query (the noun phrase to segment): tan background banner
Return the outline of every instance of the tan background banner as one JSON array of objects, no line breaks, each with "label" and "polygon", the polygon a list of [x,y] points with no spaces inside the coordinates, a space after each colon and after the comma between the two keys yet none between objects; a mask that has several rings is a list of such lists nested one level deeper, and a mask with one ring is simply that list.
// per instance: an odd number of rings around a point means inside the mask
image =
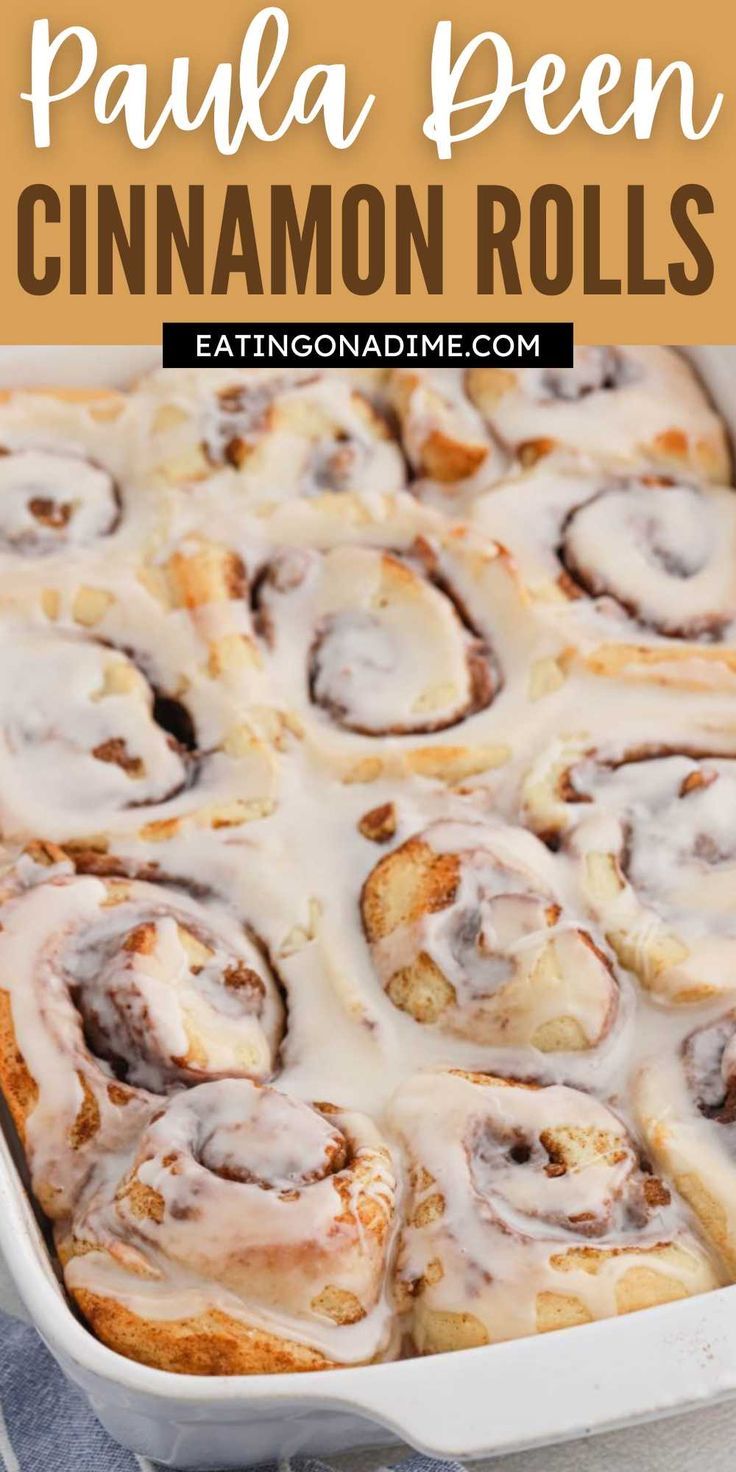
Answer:
[{"label": "tan background banner", "polygon": [[[51,110],[51,147],[34,148],[30,105],[18,95],[30,87],[31,25],[38,14],[49,18],[52,35],[70,24],[90,27],[99,45],[95,79],[108,66],[147,62],[151,122],[168,96],[172,57],[191,56],[191,107],[196,110],[219,62],[237,63],[244,32],[258,6],[217,0],[183,6],[173,0],[43,0],[12,0],[4,15],[0,76],[4,193],[0,230],[1,339],[6,342],[157,342],[162,320],[575,320],[579,341],[726,342],[736,329],[733,59],[736,48],[736,14],[727,0],[619,0],[611,8],[575,0],[462,0],[461,6],[444,0],[282,0],[292,26],[287,52],[262,109],[271,128],[283,114],[300,69],[318,62],[345,62],[351,121],[371,91],[377,98],[356,143],[342,152],[330,147],[320,120],[269,144],[247,135],[232,158],[217,153],[210,122],[188,134],[169,126],[147,152],[133,148],[121,119],[105,127],[93,117],[94,81]],[[493,28],[510,43],[517,82],[541,53],[557,52],[567,61],[568,79],[549,101],[549,117],[556,123],[576,101],[582,70],[600,52],[614,53],[623,63],[623,79],[602,105],[609,123],[629,104],[636,58],[652,57],[655,73],[673,61],[686,60],[695,74],[695,121],[702,124],[719,90],[726,99],[709,136],[689,142],[679,130],[679,85],[668,84],[649,139],[636,140],[630,125],[614,136],[595,136],[580,118],[556,138],[535,132],[517,93],[491,129],[455,147],[451,160],[442,162],[421,127],[431,109],[430,62],[435,25],[448,17],[454,20],[454,54],[478,32]],[[478,186],[502,188],[518,196],[520,223],[503,273],[496,259],[492,294],[488,294],[488,202],[478,225]],[[320,243],[299,293],[284,221],[292,196],[271,186],[289,186],[300,217],[312,186],[332,186],[312,195]],[[441,186],[443,252],[425,260],[430,292],[406,236],[413,203],[426,228],[428,185]],[[202,235],[189,241],[189,286],[175,256],[169,288],[166,213],[198,208],[201,185]],[[246,271],[235,268],[227,241],[237,194],[241,211],[245,185],[252,214]],[[467,70],[465,97],[494,86],[496,67],[488,47]],[[130,227],[130,185],[144,186],[133,195],[136,235],[126,278],[113,239]],[[69,44],[52,75],[57,90],[72,80],[80,53]],[[18,200],[33,185],[46,186],[33,211],[26,201],[19,281]],[[272,262],[271,209],[286,247]],[[356,205],[355,185],[368,186],[367,203]],[[481,115],[478,109],[455,119],[456,129]],[[33,273],[49,288],[33,295]],[[399,195],[398,254],[396,185],[411,186]],[[710,196],[714,212],[697,213]]]}]

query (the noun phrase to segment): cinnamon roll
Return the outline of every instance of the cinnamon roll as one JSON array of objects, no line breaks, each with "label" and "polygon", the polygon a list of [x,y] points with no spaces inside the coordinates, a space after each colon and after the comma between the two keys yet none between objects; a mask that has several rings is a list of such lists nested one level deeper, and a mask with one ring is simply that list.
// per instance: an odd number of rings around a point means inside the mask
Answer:
[{"label": "cinnamon roll", "polygon": [[287,649],[291,664],[296,664],[303,649],[299,684],[315,707],[339,728],[365,735],[429,733],[450,728],[491,703],[500,683],[492,653],[471,629],[450,596],[425,575],[420,562],[382,550],[363,547],[341,547],[322,553],[302,549],[287,551],[267,567],[258,588],[259,625],[269,644],[279,653]]},{"label": "cinnamon roll", "polygon": [[483,1045],[529,1046],[549,1053],[590,1049],[600,1044],[612,1028],[618,1010],[618,985],[611,962],[577,918],[563,910],[554,859],[530,833],[505,826],[457,821],[435,824],[381,859],[366,879],[360,899],[363,925],[379,978],[393,1004],[419,1022]]},{"label": "cinnamon roll", "polygon": [[510,547],[537,605],[555,621],[577,656],[593,672],[621,678],[644,678],[699,686],[732,681],[736,667],[736,498],[731,488],[708,486],[649,472],[581,471],[568,462],[551,459],[519,479],[507,482],[473,502],[474,524]]},{"label": "cinnamon roll", "polygon": [[273,726],[259,679],[259,657],[251,622],[246,575],[240,558],[229,549],[198,536],[165,547],[159,557],[136,567],[135,579],[125,565],[89,585],[54,573],[40,590],[22,581],[6,588],[5,618],[0,623],[0,660],[5,676],[0,694],[0,828],[5,837],[64,839],[127,827],[176,826],[189,820],[227,824],[266,815],[273,806],[276,776]]},{"label": "cinnamon roll", "polygon": [[697,1027],[686,1037],[675,1057],[661,1057],[644,1065],[635,1086],[635,1104],[649,1148],[659,1168],[666,1171],[699,1220],[703,1232],[722,1259],[732,1280],[736,1275],[736,1157],[734,1147],[734,1121],[736,1117],[736,1071],[734,1040],[736,1033],[736,1013],[730,1011]]},{"label": "cinnamon roll", "polygon": [[283,373],[258,370],[235,373],[217,370],[204,374],[184,371],[174,374],[152,375],[138,390],[151,426],[151,465],[156,476],[174,485],[226,477],[254,504],[265,504],[291,497],[344,493],[383,492],[403,488],[406,482],[405,462],[382,416],[365,392],[333,374],[295,370]]},{"label": "cinnamon roll", "polygon": [[67,1217],[102,1156],[134,1146],[160,1096],[207,1079],[228,1076],[265,1080],[275,1072],[284,1010],[276,983],[261,948],[222,907],[197,902],[182,891],[130,879],[75,875],[62,850],[38,848],[5,878],[0,935],[0,1083],[26,1148],[35,1193],[49,1217]]},{"label": "cinnamon roll", "polygon": [[466,390],[470,400],[510,452],[524,463],[532,463],[558,447],[603,460],[661,464],[724,484],[730,479],[730,458],[723,426],[686,361],[677,353],[662,347],[577,347],[572,369],[472,369],[466,375]]},{"label": "cinnamon roll", "polygon": [[121,652],[80,636],[10,630],[2,641],[3,689],[0,699],[0,824],[6,836],[28,836],[41,831],[54,835],[79,829],[80,821],[89,831],[122,810],[164,804],[196,779],[197,759],[192,736],[180,721],[184,741],[168,730],[166,709],[134,662]]},{"label": "cinnamon roll", "polygon": [[26,449],[0,452],[0,545],[21,555],[45,556],[70,546],[84,546],[112,533],[119,523],[121,510],[120,493],[108,472],[84,459],[47,450]]},{"label": "cinnamon roll", "polygon": [[126,395],[109,392],[24,392],[0,393],[0,560],[9,574],[39,562],[52,564],[61,558],[103,549],[127,519],[129,499],[134,500],[141,537],[149,528],[152,509],[131,488],[138,465],[139,446],[134,408]]},{"label": "cinnamon roll", "polygon": [[420,1355],[474,1346],[584,1323],[693,1295],[719,1285],[719,1271],[689,1230],[668,1186],[649,1171],[625,1125],[611,1110],[588,1095],[560,1084],[544,1087],[487,1075],[432,1071],[411,1080],[394,1100],[391,1117],[408,1153],[412,1191],[396,1269],[399,1303],[406,1311],[414,1347]]},{"label": "cinnamon roll", "polygon": [[77,1214],[62,1249],[67,1287],[100,1338],[119,1352],[168,1370],[216,1374],[322,1369],[334,1364],[365,1362],[388,1350],[392,1327],[383,1285],[395,1207],[395,1180],[390,1152],[371,1120],[326,1104],[311,1105],[244,1079],[206,1083],[177,1096],[155,1113],[142,1135],[134,1161],[120,1179],[111,1169]]},{"label": "cinnamon roll", "polygon": [[439,540],[420,537],[402,551],[366,545],[340,545],[323,550],[289,547],[264,567],[255,584],[256,626],[264,643],[266,672],[281,700],[295,715],[310,745],[350,780],[370,764],[372,779],[390,770],[458,778],[503,760],[498,742],[490,741],[482,723],[512,676],[525,682],[533,623],[512,563],[501,547],[475,541],[462,527]]},{"label": "cinnamon roll", "polygon": [[536,765],[526,784],[527,813],[532,823],[554,843],[562,838],[580,866],[582,888],[609,941],[623,963],[635,971],[645,987],[664,1001],[687,1004],[704,1001],[736,987],[736,919],[733,912],[733,888],[736,877],[736,847],[733,836],[736,819],[736,760],[733,756],[663,747],[601,751],[587,750],[584,743],[559,743]]}]

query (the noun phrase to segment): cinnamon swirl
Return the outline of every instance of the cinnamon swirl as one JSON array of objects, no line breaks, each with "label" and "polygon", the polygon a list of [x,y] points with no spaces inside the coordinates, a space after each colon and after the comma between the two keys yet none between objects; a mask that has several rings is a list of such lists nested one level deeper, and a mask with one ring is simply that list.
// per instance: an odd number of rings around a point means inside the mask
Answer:
[{"label": "cinnamon swirl", "polygon": [[378,974],[393,1004],[422,1024],[435,1025],[483,1045],[531,1046],[545,1053],[595,1048],[609,1032],[617,1014],[618,988],[612,964],[583,926],[560,906],[554,859],[530,833],[498,825],[439,822],[382,858],[366,879],[361,898],[362,919]]},{"label": "cinnamon swirl", "polygon": [[[325,550],[289,547],[260,571],[255,594],[257,628],[265,646],[265,667],[284,705],[294,713],[310,744],[347,776],[371,762],[374,777],[391,770],[418,771],[458,778],[473,769],[496,764],[499,746],[484,741],[483,720],[507,685],[529,675],[523,658],[532,637],[532,619],[512,563],[501,547],[476,541],[461,528],[440,541],[419,537],[405,549],[345,544]],[[436,738],[447,732],[448,743]]]},{"label": "cinnamon swirl", "polygon": [[120,495],[109,473],[85,460],[39,449],[26,449],[0,454],[0,499],[2,507],[0,534],[3,546],[22,555],[49,555],[68,545],[84,546],[115,531],[120,519]]},{"label": "cinnamon swirl", "polygon": [[110,539],[120,532],[114,544],[122,546],[147,539],[161,510],[140,496],[135,480],[139,469],[140,440],[135,412],[129,397],[115,392],[25,392],[0,393],[0,561],[5,575],[39,575],[38,563],[52,565],[63,557],[82,559],[110,549]]},{"label": "cinnamon swirl", "polygon": [[274,757],[265,720],[259,720],[258,654],[251,624],[245,576],[240,559],[228,549],[197,537],[168,548],[161,560],[146,562],[131,579],[124,565],[89,584],[52,573],[40,589],[21,580],[5,588],[5,618],[0,621],[0,659],[4,673],[0,698],[0,826],[5,837],[32,838],[39,834],[58,840],[114,830],[168,824],[170,833],[185,821],[234,823],[265,815],[273,805],[275,789]]},{"label": "cinnamon swirl", "polygon": [[392,1320],[382,1290],[394,1211],[395,1181],[390,1151],[369,1119],[325,1104],[310,1106],[275,1090],[233,1078],[204,1084],[177,1096],[152,1116],[130,1169],[118,1180],[111,1171],[89,1195],[62,1246],[68,1288],[102,1340],[122,1353],[166,1369],[211,1374],[323,1369],[335,1364],[365,1362],[388,1350]]},{"label": "cinnamon swirl", "polygon": [[75,875],[63,851],[46,848],[28,856],[6,878],[0,937],[0,1082],[27,1149],[34,1189],[48,1215],[66,1218],[102,1156],[134,1145],[159,1096],[206,1079],[227,1076],[266,1079],[275,1072],[283,1023],[281,996],[262,952],[223,909],[198,903],[182,892],[129,879]]},{"label": "cinnamon swirl", "polygon": [[192,751],[155,720],[155,697],[143,674],[128,657],[93,640],[73,636],[10,631],[0,652],[4,673],[3,695],[0,699],[0,818],[5,834],[69,831],[84,811],[88,828],[121,808],[163,803],[181,791],[194,776],[196,760]]},{"label": "cinnamon swirl", "polygon": [[391,553],[365,548],[340,547],[324,554],[288,551],[268,567],[260,585],[258,605],[261,626],[269,643],[278,650],[286,648],[293,660],[300,630],[311,631],[308,613],[313,610],[311,642],[305,654],[303,679],[312,703],[341,728],[364,735],[427,733],[450,728],[491,703],[500,683],[491,651],[472,633],[450,596],[424,576],[421,565]]},{"label": "cinnamon swirl", "polygon": [[526,795],[531,821],[550,838],[562,836],[580,867],[582,888],[609,941],[623,963],[633,969],[647,989],[668,1002],[682,1004],[701,1002],[735,988],[736,928],[732,899],[736,860],[732,833],[736,811],[736,761],[733,756],[673,748],[594,751],[562,742],[539,762],[527,782]]},{"label": "cinnamon swirl", "polygon": [[473,502],[472,518],[483,531],[510,546],[539,608],[558,625],[572,652],[593,672],[617,678],[653,679],[698,687],[732,683],[736,665],[736,497],[732,490],[649,472],[625,473],[603,469],[583,471],[554,457],[517,480],[508,482]]},{"label": "cinnamon swirl", "polygon": [[426,1354],[473,1346],[576,1325],[700,1293],[719,1284],[719,1270],[694,1237],[668,1187],[645,1168],[632,1138],[617,1115],[588,1095],[562,1086],[545,1087],[487,1075],[432,1071],[409,1082],[393,1103],[392,1117],[408,1155],[413,1192],[400,1247],[397,1275],[398,1302],[406,1311],[416,1352]]}]

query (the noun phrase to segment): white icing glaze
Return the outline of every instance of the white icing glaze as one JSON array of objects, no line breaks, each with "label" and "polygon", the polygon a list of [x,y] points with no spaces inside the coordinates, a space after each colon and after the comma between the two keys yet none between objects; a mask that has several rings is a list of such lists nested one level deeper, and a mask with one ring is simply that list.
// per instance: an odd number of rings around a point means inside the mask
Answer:
[{"label": "white icing glaze", "polygon": [[[132,1169],[111,1197],[105,1185],[88,1195],[85,1207],[75,1216],[74,1233],[113,1258],[139,1253],[138,1273],[154,1279],[173,1278],[186,1298],[196,1285],[215,1280],[227,1291],[229,1311],[264,1323],[269,1314],[334,1357],[342,1354],[342,1329],[354,1328],[347,1357],[366,1360],[387,1347],[391,1332],[382,1272],[386,1235],[392,1221],[396,1184],[391,1159],[372,1123],[356,1113],[323,1114],[273,1089],[258,1089],[244,1079],[202,1085],[174,1098],[143,1134]],[[336,1325],[319,1295],[327,1288],[347,1299],[347,1319]],[[150,1215],[140,1210],[141,1189],[155,1204]],[[77,1281],[90,1282],[86,1261]]]},{"label": "white icing glaze", "polygon": [[[651,1270],[680,1277],[685,1292],[689,1278],[704,1288],[718,1279],[666,1190],[641,1172],[630,1137],[618,1117],[589,1096],[566,1087],[528,1088],[444,1073],[415,1078],[395,1098],[392,1117],[406,1143],[414,1169],[414,1205],[402,1242],[398,1277],[419,1297],[418,1337],[421,1347],[432,1347],[432,1324],[424,1322],[426,1314],[470,1314],[488,1341],[534,1332],[538,1322],[540,1295],[551,1294],[574,1300],[590,1318],[615,1313],[617,1289],[631,1268],[645,1263]],[[658,1267],[655,1252],[676,1242],[684,1251],[676,1266],[667,1250]]]},{"label": "white icing glaze", "polygon": [[[364,890],[364,914],[378,974],[394,1002],[423,1022],[430,1022],[479,1043],[538,1046],[541,1050],[563,1051],[600,1045],[613,1025],[618,1011],[618,988],[611,964],[580,925],[578,915],[561,907],[562,876],[557,875],[558,862],[528,831],[488,824],[439,822],[410,841],[400,868],[395,858],[386,889],[375,896],[381,912],[374,921],[370,878]],[[423,972],[428,960],[450,993],[438,1017],[427,1014],[423,982],[413,997],[405,998],[405,978],[418,964]],[[442,875],[440,894],[431,877],[423,884],[421,875],[396,924],[391,924],[390,911],[409,895],[412,863],[436,866],[436,855],[451,857],[452,867]]]},{"label": "white icing glaze", "polygon": [[[36,1190],[54,1215],[64,1215],[99,1154],[135,1140],[142,1113],[151,1113],[152,1097],[203,1078],[237,1074],[264,1079],[275,1071],[284,1013],[270,968],[241,926],[216,907],[214,916],[184,894],[129,880],[106,881],[90,876],[72,877],[63,870],[7,900],[0,937],[0,974],[10,996],[15,1035],[38,1095],[27,1125],[27,1145]],[[85,1097],[94,1096],[98,1125],[80,1137],[77,1119]]]},{"label": "white icing glaze", "polygon": [[710,479],[728,479],[730,466],[725,434],[716,414],[706,405],[694,374],[685,360],[663,348],[630,346],[617,348],[577,347],[574,365],[571,369],[471,370],[467,377],[469,395],[503,443],[515,451],[542,442],[542,453],[558,445],[602,460],[655,461],[696,468]]},{"label": "white icing glaze", "polygon": [[647,1061],[633,1083],[633,1099],[635,1111],[654,1159],[675,1180],[692,1207],[707,1237],[722,1259],[731,1278],[736,1268],[736,1156],[734,1136],[734,1039],[736,1019],[732,1010],[694,1030],[674,1056],[666,1055]]},{"label": "white icing glaze", "polygon": [[492,701],[498,682],[493,655],[466,627],[450,598],[407,560],[371,549],[346,547],[322,554],[289,551],[267,569],[260,603],[268,638],[278,659],[291,665],[286,678],[298,688],[308,686],[313,703],[325,710],[338,725],[369,735],[444,730]]},{"label": "white icing glaze", "polygon": [[4,674],[0,708],[0,821],[7,834],[30,820],[39,832],[49,832],[49,817],[59,808],[77,816],[84,812],[93,827],[110,810],[160,802],[180,791],[192,775],[188,754],[153,718],[153,693],[141,672],[124,654],[79,636],[11,631],[6,635],[0,657]]},{"label": "white icing glaze", "polygon": [[[733,990],[736,953],[736,922],[733,911],[733,890],[736,867],[733,833],[736,808],[736,766],[732,757],[687,750],[639,751],[604,751],[600,758],[579,753],[561,761],[569,802],[561,804],[563,825],[567,825],[567,843],[581,866],[583,890],[619,952],[657,994],[686,1002]],[[531,818],[543,826],[546,820],[531,779]],[[559,787],[559,768],[547,785]]]},{"label": "white icing glaze", "polygon": [[482,477],[485,481],[501,475],[509,459],[495,440],[483,418],[470,401],[464,389],[463,378],[456,370],[395,370],[390,380],[390,398],[400,420],[403,447],[414,473],[434,478],[442,500],[458,497],[458,492]]},{"label": "white icing glaze", "polygon": [[731,489],[705,486],[648,473],[625,475],[605,469],[584,469],[561,457],[551,457],[526,475],[503,484],[475,500],[471,513],[477,525],[509,547],[545,615],[559,624],[570,637],[587,645],[600,641],[654,644],[666,640],[714,643],[733,642],[736,611],[736,499]]},{"label": "white icing glaze", "polygon": [[118,495],[109,473],[85,460],[72,456],[31,448],[0,455],[0,535],[7,546],[24,555],[47,555],[64,547],[67,542],[84,545],[115,530],[120,514]]},{"label": "white icing glaze", "polygon": [[[625,609],[634,609],[642,622],[670,635],[682,634],[693,637],[719,637],[723,623],[731,624],[736,608],[736,576],[733,571],[736,548],[736,498],[729,493],[709,497],[694,487],[644,485],[605,492],[570,515],[563,534],[562,556],[569,571],[597,597],[609,596]],[[624,540],[630,550],[624,560],[621,555]]]},{"label": "white icing glaze", "polygon": [[387,491],[404,486],[406,477],[403,458],[390,437],[384,421],[363,392],[333,373],[292,372],[264,374],[259,370],[236,373],[215,370],[210,373],[184,372],[153,375],[143,388],[142,401],[151,426],[151,462],[156,474],[168,481],[222,479],[257,506],[296,495],[312,496],[324,493]]},{"label": "white icing glaze", "polygon": [[[90,406],[19,394],[0,409],[0,468],[31,460],[49,500],[67,499],[62,469],[79,462],[83,486],[63,550],[35,557],[5,545],[0,603],[0,826],[12,863],[0,920],[0,991],[10,992],[15,1036],[39,1095],[26,1123],[26,1145],[43,1207],[96,1246],[66,1266],[70,1285],[109,1295],[154,1321],[218,1310],[351,1363],[396,1352],[399,1319],[391,1295],[390,1237],[402,1224],[392,1176],[421,1161],[444,1182],[442,1310],[463,1311],[479,1300],[510,1334],[534,1331],[533,1293],[550,1290],[551,1244],[598,1243],[644,1252],[661,1241],[682,1244],[685,1256],[667,1261],[683,1293],[716,1281],[676,1199],[645,1212],[631,1082],[656,1052],[675,1069],[684,1037],[719,1017],[731,966],[732,709],[718,689],[683,700],[677,690],[596,678],[569,660],[570,647],[632,637],[634,601],[651,625],[718,620],[724,646],[731,614],[731,491],[662,484],[629,464],[667,427],[717,447],[721,434],[700,394],[668,354],[626,349],[642,372],[614,389],[595,389],[607,360],[595,354],[541,387],[530,377],[503,400],[527,438],[550,433],[602,461],[553,462],[491,490],[518,424],[472,402],[462,373],[365,383],[342,375],[158,374],[96,417]],[[647,924],[685,941],[719,991],[677,1007],[692,970],[655,994],[635,981],[637,955],[611,940],[612,918],[587,880],[590,855],[625,856]],[[460,860],[454,899],[368,944],[359,899],[379,861],[421,835],[436,856]],[[327,1279],[314,1266],[330,1234],[336,1138],[364,1145],[376,1167],[369,1194],[391,1229],[379,1252],[357,1228]],[[454,989],[453,1015],[427,1024],[396,1005],[386,984],[423,951]],[[614,1154],[564,1177],[547,1174],[539,1140],[547,1119],[609,1134]],[[571,1267],[563,1285],[593,1317],[614,1312],[626,1255],[611,1253],[600,1273]],[[35,838],[74,842],[87,861],[151,881],[73,876],[62,857],[41,871],[17,849]],[[579,562],[606,584],[595,596],[569,600],[557,586],[562,526]],[[478,1070],[549,1084],[543,1091],[506,1090],[517,1113],[504,1115],[502,1091],[465,1082],[446,1069]],[[614,729],[623,753],[667,740],[682,754],[608,768],[587,754],[610,745]],[[338,1324],[312,1306],[323,1283],[356,1295],[365,1316]],[[269,1276],[263,1245],[308,1244],[312,1267]],[[135,1180],[165,1198],[165,1227],[135,1218],[127,1188]],[[540,1029],[562,1017],[577,1022],[584,1044],[547,1049]],[[400,1281],[428,1265],[413,1227],[401,1245]],[[407,489],[405,458],[425,472],[430,441],[445,479]],[[100,1113],[94,1135],[68,1147],[89,1089]],[[526,1163],[506,1159],[508,1129],[521,1129],[536,1142]],[[6,542],[24,534],[24,509],[11,477]],[[105,531],[103,483],[120,487],[121,523]],[[207,1228],[175,1212],[202,1185]],[[375,413],[368,392],[397,411],[402,445]],[[576,804],[554,786],[560,766],[575,764]],[[494,1126],[468,1155],[468,1129],[479,1113]],[[636,639],[659,646],[675,637],[636,624]],[[180,1178],[164,1163],[172,1139],[186,1162]],[[564,838],[555,854],[520,824]],[[264,1095],[246,1080],[274,1075],[277,1093]],[[553,945],[557,968],[540,979],[537,963]],[[132,898],[106,904],[110,886],[128,885]],[[456,511],[473,515],[473,528],[449,523]],[[638,535],[654,523],[653,554]],[[678,795],[693,771],[708,779]],[[245,985],[226,985],[233,964]]]}]

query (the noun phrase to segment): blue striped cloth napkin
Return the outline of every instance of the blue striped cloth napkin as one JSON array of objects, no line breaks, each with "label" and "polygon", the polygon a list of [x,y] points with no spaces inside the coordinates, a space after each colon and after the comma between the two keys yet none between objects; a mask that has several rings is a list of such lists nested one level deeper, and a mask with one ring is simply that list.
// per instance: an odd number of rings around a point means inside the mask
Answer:
[{"label": "blue striped cloth napkin", "polygon": [[[32,1327],[0,1312],[0,1467],[3,1472],[158,1472],[156,1465],[127,1451],[111,1439],[93,1415],[84,1396],[67,1381]],[[394,1472],[463,1472],[459,1463],[434,1461],[417,1453],[403,1460]],[[332,1472],[326,1464],[309,1458],[292,1459],[290,1465],[280,1462],[278,1472]],[[277,1472],[276,1464],[258,1472]]]}]

